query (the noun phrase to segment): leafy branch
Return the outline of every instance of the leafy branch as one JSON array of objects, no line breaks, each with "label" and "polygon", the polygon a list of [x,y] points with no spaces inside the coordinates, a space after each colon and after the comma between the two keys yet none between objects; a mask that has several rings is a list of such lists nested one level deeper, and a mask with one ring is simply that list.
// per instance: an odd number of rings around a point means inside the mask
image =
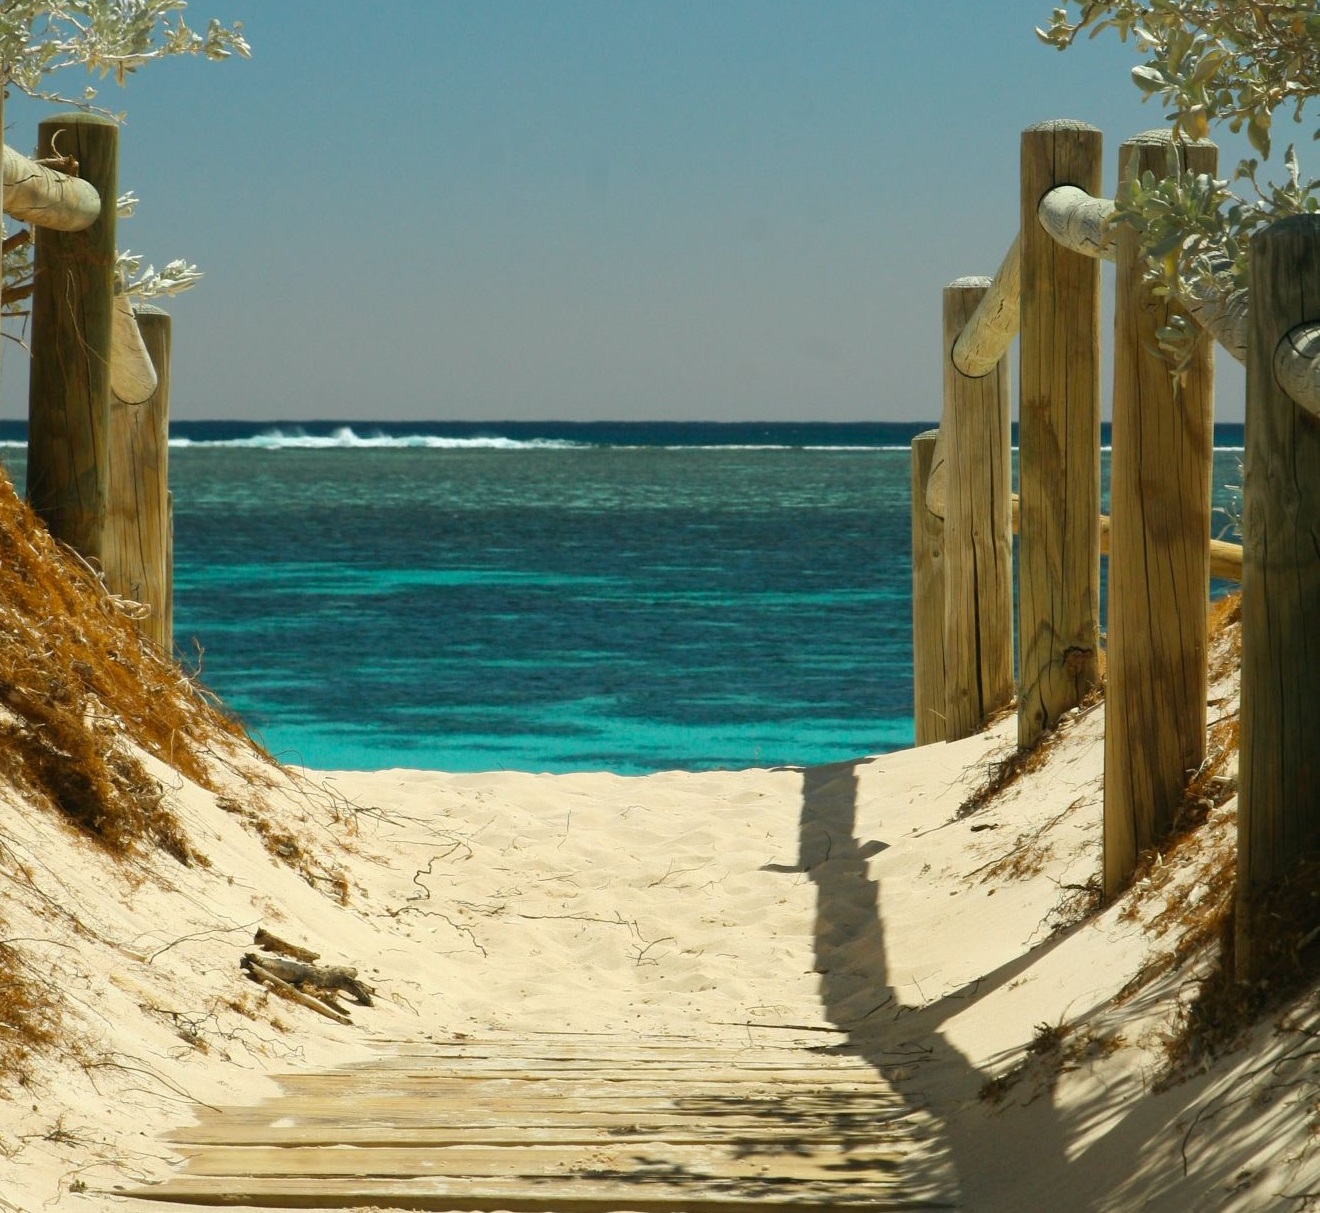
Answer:
[{"label": "leafy branch", "polygon": [[97,89],[88,86],[77,100],[48,91],[44,84],[51,75],[79,65],[103,79],[112,74],[121,86],[128,75],[147,62],[177,55],[201,56],[211,60],[250,56],[250,48],[242,34],[241,22],[228,27],[211,18],[204,33],[193,29],[183,19],[186,0],[6,0],[0,8],[0,77],[33,97],[90,106]]},{"label": "leafy branch", "polygon": [[[1315,0],[1071,0],[1069,6],[1054,8],[1049,26],[1036,32],[1044,42],[1065,51],[1085,29],[1092,38],[1109,29],[1134,44],[1144,61],[1132,70],[1133,80],[1146,96],[1163,100],[1175,135],[1164,177],[1131,174],[1119,191],[1113,221],[1127,223],[1138,232],[1151,279],[1160,293],[1204,300],[1245,292],[1248,251],[1253,234],[1285,215],[1320,212],[1320,180],[1304,180],[1294,146],[1289,144],[1283,159],[1286,180],[1280,184],[1259,180],[1261,161],[1270,159],[1275,112],[1290,105],[1294,122],[1301,123],[1307,101],[1320,93],[1320,13]],[[1225,124],[1233,133],[1243,131],[1260,157],[1241,160],[1230,181],[1182,171],[1177,140],[1205,138],[1213,124]],[[1179,316],[1160,338],[1180,366],[1195,340],[1195,329]]]},{"label": "leafy branch", "polygon": [[[214,61],[251,56],[239,22],[228,28],[212,18],[203,33],[191,28],[183,18],[187,0],[4,0],[0,5],[0,89],[10,85],[35,98],[92,108],[98,91],[90,85],[74,100],[46,87],[48,77],[77,65],[102,79],[112,74],[119,85],[144,63],[177,55],[199,56]],[[202,275],[196,266],[181,259],[172,260],[161,271],[127,249],[116,255],[116,292],[141,300],[173,295],[193,287]],[[28,314],[27,301],[32,292],[32,257],[30,233],[22,230],[4,240],[0,296],[0,315],[22,319]],[[129,192],[117,199],[118,217],[131,217],[138,200]]]}]

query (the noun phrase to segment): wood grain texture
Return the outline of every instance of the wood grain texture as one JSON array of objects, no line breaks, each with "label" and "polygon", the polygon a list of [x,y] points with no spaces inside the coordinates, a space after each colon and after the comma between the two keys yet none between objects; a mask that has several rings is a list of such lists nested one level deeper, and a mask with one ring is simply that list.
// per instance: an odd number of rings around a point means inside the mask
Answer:
[{"label": "wood grain texture", "polygon": [[1276,348],[1299,325],[1320,321],[1320,217],[1307,215],[1281,220],[1253,238],[1249,278],[1250,309],[1244,473],[1240,777],[1238,829],[1238,889],[1236,963],[1240,980],[1253,978],[1270,923],[1258,917],[1259,897],[1279,882],[1302,854],[1320,843],[1320,637],[1315,623],[1320,617],[1320,425],[1294,403],[1277,382],[1272,370]]},{"label": "wood grain texture", "polygon": [[914,713],[916,746],[944,741],[945,666],[943,520],[928,509],[926,490],[937,445],[937,431],[930,430],[916,436],[911,443],[912,561],[912,613],[914,668]]},{"label": "wood grain texture", "polygon": [[284,1093],[253,1108],[199,1108],[200,1124],[173,1134],[182,1165],[159,1181],[115,1194],[177,1206],[235,1204],[264,1208],[396,1207],[455,1210],[518,1210],[564,1213],[625,1209],[664,1213],[737,1213],[950,1207],[952,1179],[931,1163],[930,1124],[858,1057],[799,1047],[711,1046],[700,1040],[656,1050],[653,1041],[611,1042],[594,1058],[588,1041],[566,1050],[553,1041],[510,1038],[394,1055],[328,1073],[291,1076],[281,1082]]},{"label": "wood grain texture", "polygon": [[1021,259],[1020,252],[1020,237],[1015,237],[997,272],[964,326],[944,348],[952,350],[951,360],[955,368],[964,375],[973,378],[988,374],[995,369],[1018,333],[1020,321],[1019,308]]},{"label": "wood grain texture", "polygon": [[1099,322],[1100,274],[1097,260],[1061,247],[1042,227],[1037,216],[1041,199],[1057,185],[1073,185],[1094,196],[1100,192],[1101,132],[1083,123],[1056,120],[1026,129],[1021,139],[1021,297],[1019,447],[1021,514],[1019,554],[1019,745],[1029,748],[1098,682],[1099,600]]},{"label": "wood grain texture", "polygon": [[1084,255],[1113,261],[1115,253],[1114,244],[1108,224],[1116,206],[1112,199],[1095,197],[1074,186],[1064,184],[1048,192],[1041,200],[1037,212],[1040,223],[1056,242],[1064,247]]},{"label": "wood grain texture", "polygon": [[[86,230],[67,232],[36,228],[31,328],[32,355],[29,385],[28,499],[53,534],[90,560],[100,561],[105,530],[110,399],[110,353],[114,295],[115,207],[109,204]],[[117,127],[112,120],[77,112],[47,119],[39,124],[39,159],[55,154],[75,156],[83,176],[103,199],[116,198]]]},{"label": "wood grain texture", "polygon": [[167,607],[170,594],[170,520],[168,482],[168,437],[171,341],[171,320],[167,314],[155,308],[143,310],[136,320],[152,362],[157,383],[155,392],[143,403],[131,404],[111,398],[105,539],[102,556],[107,587],[114,593],[144,605],[149,611],[138,623],[139,631],[165,653],[172,649],[172,611]]},{"label": "wood grain texture", "polygon": [[157,376],[135,315],[130,297],[124,294],[116,294],[114,302],[111,349],[111,397],[128,404],[140,404],[151,398],[157,387]]},{"label": "wood grain texture", "polygon": [[1293,329],[1276,349],[1273,361],[1274,375],[1282,389],[1304,410],[1313,417],[1320,421],[1320,324],[1306,324]]},{"label": "wood grain texture", "polygon": [[95,223],[100,214],[101,196],[89,180],[70,176],[28,159],[5,145],[2,152],[3,190],[3,208],[5,213],[31,225],[66,231],[84,230]]},{"label": "wood grain texture", "polygon": [[959,336],[992,285],[987,278],[965,278],[954,282],[943,291],[944,374],[942,427],[946,435],[946,479],[944,533],[945,632],[945,740],[958,740],[979,730],[990,713],[1013,700],[1013,592],[1011,497],[1011,450],[1009,374],[1005,357],[980,378],[967,377],[953,364],[952,351]]},{"label": "wood grain texture", "polygon": [[[1207,633],[1213,456],[1213,363],[1210,339],[1202,332],[1180,376],[1159,345],[1158,331],[1181,309],[1156,295],[1147,279],[1138,233],[1126,224],[1117,227],[1109,570],[1103,852],[1104,893],[1111,898],[1129,882],[1141,853],[1166,837],[1189,776],[1201,767],[1206,751]],[[1133,172],[1166,175],[1171,136],[1163,130],[1148,132],[1124,143],[1119,156],[1123,180]],[[1205,141],[1178,144],[1185,172],[1215,174],[1218,148]]]}]

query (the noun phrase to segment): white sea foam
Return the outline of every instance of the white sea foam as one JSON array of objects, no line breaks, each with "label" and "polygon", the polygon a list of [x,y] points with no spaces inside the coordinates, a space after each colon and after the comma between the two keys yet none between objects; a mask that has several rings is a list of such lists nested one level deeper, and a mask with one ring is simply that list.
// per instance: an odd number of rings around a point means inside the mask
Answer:
[{"label": "white sea foam", "polygon": [[552,439],[518,440],[496,436],[478,436],[463,438],[421,434],[387,434],[379,432],[359,434],[345,425],[328,434],[310,434],[298,427],[272,429],[258,434],[233,439],[195,439],[184,437],[170,437],[170,447],[223,448],[279,450],[294,449],[322,450],[327,449],[482,449],[507,450],[572,449],[588,445]]}]

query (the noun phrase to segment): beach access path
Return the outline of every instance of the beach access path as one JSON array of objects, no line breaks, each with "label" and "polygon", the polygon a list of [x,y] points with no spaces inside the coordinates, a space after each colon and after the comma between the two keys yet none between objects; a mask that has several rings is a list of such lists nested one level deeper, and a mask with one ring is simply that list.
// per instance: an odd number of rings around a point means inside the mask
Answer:
[{"label": "beach access path", "polygon": [[[821,767],[623,777],[601,774],[313,773],[238,800],[181,791],[178,809],[210,861],[134,887],[122,901],[88,894],[80,910],[103,931],[137,932],[142,965],[103,985],[117,1068],[96,1070],[95,1103],[79,1071],[67,1074],[68,1126],[102,1135],[96,1160],[66,1132],[30,1130],[28,1191],[51,1191],[74,1166],[93,1207],[162,1213],[208,1205],[578,1213],[932,1208],[1248,1213],[1320,1188],[1320,1087],[1314,1069],[1320,1002],[1308,995],[1216,1063],[1169,1075],[1169,1049],[1204,961],[1177,963],[1200,905],[1211,905],[1233,840],[1235,801],[1216,807],[1190,844],[1170,852],[1120,900],[1097,907],[1103,706],[1070,716],[1040,762],[985,800],[973,794],[1017,754],[1011,718],[965,741]],[[334,964],[355,964],[376,998],[340,1024],[254,989],[236,968],[256,921]],[[274,862],[244,812],[293,832],[303,873]],[[172,1085],[144,1098],[140,1076],[148,1064]],[[181,1024],[175,1008],[204,1005],[213,1018]],[[149,1032],[137,1006],[169,1011]],[[51,1122],[50,1096],[31,1124]]]},{"label": "beach access path", "polygon": [[[965,1207],[966,1147],[948,1116],[1030,1043],[1035,1023],[1102,996],[1123,976],[1075,966],[1033,983],[1023,957],[1048,942],[1060,884],[1083,879],[1094,863],[1097,733],[1089,729],[1060,769],[1069,786],[970,818],[958,809],[1011,745],[993,731],[966,744],[811,768],[620,776],[394,772],[326,777],[353,832],[343,854],[358,909],[335,926],[336,960],[375,952],[376,1008],[354,1008],[351,1030],[292,1009],[298,1033],[345,1035],[342,1064],[318,1047],[305,1066],[273,1070],[258,1098],[198,1103],[195,1123],[163,1132],[171,1160],[142,1183],[113,1185],[117,1196],[257,1207],[398,1207],[482,1210],[710,1210]],[[1051,874],[1045,885],[991,870],[1023,858]],[[1045,829],[1059,834],[1027,846],[1021,836]],[[1041,1146],[1063,1153],[1058,1128]],[[276,920],[277,933],[309,939]],[[328,952],[325,929],[310,941]]]},{"label": "beach access path", "polygon": [[185,1164],[163,1184],[131,1193],[182,1205],[229,1203],[260,1208],[361,1206],[478,1210],[705,1210],[722,1213],[864,1206],[874,1209],[949,1208],[952,1192],[916,1191],[910,1165],[930,1131],[871,1067],[811,1034],[785,1030],[778,1045],[694,1037],[549,1032],[433,1043],[399,1042],[378,1060],[328,1072],[285,1076],[281,1094],[254,1107],[205,1112],[197,1125],[171,1135]]}]

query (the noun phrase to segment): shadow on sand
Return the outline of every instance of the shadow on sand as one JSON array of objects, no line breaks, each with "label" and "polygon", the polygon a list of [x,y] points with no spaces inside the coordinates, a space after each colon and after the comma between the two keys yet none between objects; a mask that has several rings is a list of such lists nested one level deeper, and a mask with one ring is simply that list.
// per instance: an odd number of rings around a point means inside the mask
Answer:
[{"label": "shadow on sand", "polygon": [[[861,1057],[901,1095],[909,1110],[929,1113],[934,1138],[909,1171],[918,1189],[950,1195],[961,1207],[983,1213],[999,1209],[1047,1208],[1058,1211],[1146,1207],[1114,1202],[1117,1190],[1137,1185],[1142,1195],[1178,1184],[1179,1175],[1140,1175],[1143,1151],[1153,1134],[1168,1130],[1188,1103],[1189,1087],[1176,1102],[1149,1095],[1130,1108],[1119,1094],[1099,1095],[1089,1106],[1058,1110],[1050,1090],[1026,1091],[1010,1105],[996,1108],[979,1097],[988,1077],[945,1039],[946,1022],[1025,972],[1069,936],[1060,935],[956,991],[919,1008],[902,1008],[889,982],[884,923],[877,882],[869,877],[867,859],[885,847],[878,839],[864,842],[857,837],[857,764],[836,764],[804,770],[798,870],[816,885],[815,958],[825,1015],[845,1038],[839,1049]],[[1085,1150],[1076,1149],[1079,1129],[1102,1126]]]}]

